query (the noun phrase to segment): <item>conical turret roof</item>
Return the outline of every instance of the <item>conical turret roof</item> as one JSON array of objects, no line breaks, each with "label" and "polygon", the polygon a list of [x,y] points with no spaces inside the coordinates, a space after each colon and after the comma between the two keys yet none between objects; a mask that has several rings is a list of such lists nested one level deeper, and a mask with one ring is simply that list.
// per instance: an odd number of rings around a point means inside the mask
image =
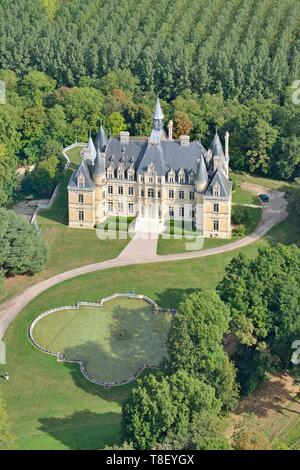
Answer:
[{"label": "conical turret roof", "polygon": [[96,177],[101,177],[105,176],[105,155],[100,153],[100,147],[98,143],[98,145],[95,161],[94,160],[93,176],[94,180]]},{"label": "conical turret roof", "polygon": [[102,125],[101,125],[95,141],[95,145],[96,149],[98,148],[98,144],[99,144],[101,153],[103,151],[104,151],[107,145],[108,141],[105,131]]},{"label": "conical turret roof", "polygon": [[156,105],[154,110],[153,117],[154,120],[162,120],[164,119],[164,115],[162,111],[159,98],[157,97]]},{"label": "conical turret roof", "polygon": [[201,153],[200,159],[198,161],[197,171],[196,180],[196,184],[203,187],[204,188],[206,188],[208,181],[208,174],[206,165],[203,154]]},{"label": "conical turret roof", "polygon": [[220,139],[216,128],[215,134],[213,138],[211,143],[210,148],[212,151],[213,158],[215,156],[219,156],[224,157],[224,153]]}]

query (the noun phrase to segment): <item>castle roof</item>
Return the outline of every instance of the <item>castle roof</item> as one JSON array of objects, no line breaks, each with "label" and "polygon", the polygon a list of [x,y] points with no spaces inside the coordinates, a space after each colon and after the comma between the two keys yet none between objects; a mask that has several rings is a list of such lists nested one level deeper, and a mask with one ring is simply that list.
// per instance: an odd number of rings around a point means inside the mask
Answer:
[{"label": "castle roof", "polygon": [[219,156],[224,157],[224,153],[220,139],[216,128],[215,134],[213,138],[211,143],[210,148],[212,151],[213,158],[215,156]]},{"label": "castle roof", "polygon": [[164,115],[162,111],[159,98],[157,98],[156,104],[153,115],[153,119],[156,120],[162,120],[164,119]]},{"label": "castle roof", "polygon": [[108,141],[105,131],[102,125],[101,126],[95,140],[95,147],[97,150],[99,144],[101,152],[102,151],[104,151],[107,145]]}]

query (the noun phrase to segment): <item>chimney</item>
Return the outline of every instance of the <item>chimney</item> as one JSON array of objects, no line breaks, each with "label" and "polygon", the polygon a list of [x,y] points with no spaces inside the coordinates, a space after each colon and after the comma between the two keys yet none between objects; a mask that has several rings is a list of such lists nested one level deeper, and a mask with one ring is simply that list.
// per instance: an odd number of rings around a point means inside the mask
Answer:
[{"label": "chimney", "polygon": [[120,134],[120,142],[123,143],[129,143],[129,137],[130,135],[128,131],[121,131]]},{"label": "chimney", "polygon": [[187,135],[181,135],[179,139],[180,141],[180,145],[183,146],[189,146],[190,137]]},{"label": "chimney", "polygon": [[225,155],[226,159],[229,159],[229,133],[230,132],[226,131],[225,136]]},{"label": "chimney", "polygon": [[173,139],[173,122],[174,121],[170,120],[167,127],[168,127],[168,140],[172,141]]}]

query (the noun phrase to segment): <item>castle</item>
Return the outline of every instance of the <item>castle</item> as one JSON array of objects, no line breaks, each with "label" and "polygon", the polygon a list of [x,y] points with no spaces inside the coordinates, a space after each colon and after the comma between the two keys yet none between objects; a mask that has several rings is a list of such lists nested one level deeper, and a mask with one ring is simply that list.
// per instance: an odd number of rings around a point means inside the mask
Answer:
[{"label": "castle", "polygon": [[112,137],[108,139],[102,125],[94,142],[90,136],[87,146],[81,152],[82,162],[69,181],[68,188],[69,227],[92,228],[112,216],[135,217],[134,226],[136,231],[147,231],[162,233],[170,219],[187,222],[197,228],[204,237],[231,238],[231,204],[232,184],[229,180],[229,133],[225,133],[225,148],[223,149],[217,130],[207,151],[199,141],[191,141],[188,135],[181,135],[177,141],[172,137],[173,123],[169,122],[167,135],[164,129],[164,116],[158,98],[153,115],[153,129],[148,139],[131,137],[127,131],[120,132],[119,138]]}]

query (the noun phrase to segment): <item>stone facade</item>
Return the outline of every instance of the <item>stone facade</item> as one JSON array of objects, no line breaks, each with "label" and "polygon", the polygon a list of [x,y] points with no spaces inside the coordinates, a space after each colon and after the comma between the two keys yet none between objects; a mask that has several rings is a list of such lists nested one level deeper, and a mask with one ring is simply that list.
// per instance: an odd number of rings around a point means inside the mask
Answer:
[{"label": "stone facade", "polygon": [[205,150],[200,142],[190,142],[189,136],[182,136],[177,140],[172,140],[172,120],[168,125],[168,135],[164,132],[162,111],[158,99],[153,116],[153,131],[148,139],[131,138],[128,132],[121,132],[119,138],[107,137],[102,126],[94,142],[90,136],[88,144],[82,151],[82,162],[71,178],[68,187],[69,225],[73,227],[92,228],[112,216],[135,217],[135,230],[142,231],[163,232],[169,219],[185,221],[188,227],[194,226],[206,237],[231,238],[231,201],[232,185],[228,177],[229,155],[228,132],[225,136],[225,154],[217,132],[213,139],[209,150]]}]

